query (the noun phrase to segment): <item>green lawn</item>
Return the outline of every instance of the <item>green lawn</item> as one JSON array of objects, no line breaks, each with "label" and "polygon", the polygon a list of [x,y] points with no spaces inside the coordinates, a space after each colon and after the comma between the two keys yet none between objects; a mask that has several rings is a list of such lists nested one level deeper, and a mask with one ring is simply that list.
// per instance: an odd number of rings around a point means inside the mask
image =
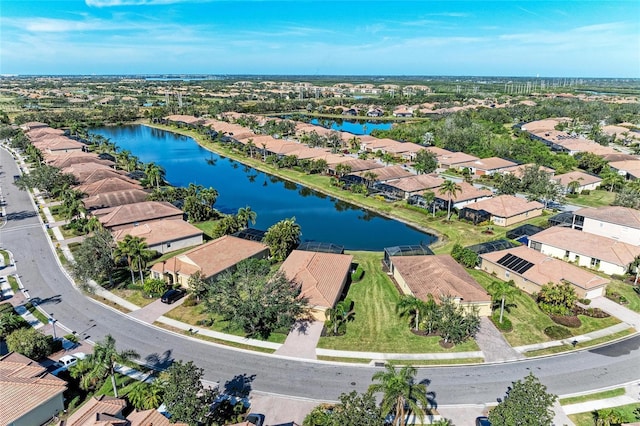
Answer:
[{"label": "green lawn", "polygon": [[215,225],[218,221],[216,220],[210,220],[212,221],[207,221],[203,222],[193,223],[193,225],[199,229],[204,232],[204,233],[208,238],[212,238]]},{"label": "green lawn", "polygon": [[8,281],[14,293],[18,293],[20,290],[20,288],[17,280],[15,276],[10,275],[8,276],[7,277]]},{"label": "green lawn", "polygon": [[[585,413],[581,413],[569,415],[570,420],[577,426],[595,426],[595,423],[592,412]],[[639,409],[640,405],[639,403],[636,403],[618,407],[614,409],[631,422],[634,417],[634,410]]]},{"label": "green lawn", "polygon": [[590,401],[611,398],[624,395],[626,390],[623,388],[617,388],[609,390],[580,396],[564,398],[560,399],[560,405],[566,405],[575,404]]},{"label": "green lawn", "polygon": [[[544,328],[555,324],[551,319],[538,308],[533,298],[523,292],[519,292],[515,297],[513,303],[515,306],[505,310],[505,315],[512,322],[513,330],[507,333],[503,333],[506,340],[513,346],[520,346],[552,340],[544,334]],[[568,329],[575,335],[581,335],[596,330],[608,327],[621,322],[613,317],[598,319],[581,316],[582,326],[578,328]],[[498,279],[482,271],[476,270],[467,270],[485,289],[494,281]]]},{"label": "green lawn", "polygon": [[589,207],[597,207],[608,206],[612,204],[615,198],[616,193],[603,190],[592,190],[589,195],[580,195],[576,198],[567,198],[566,203],[574,204]]},{"label": "green lawn", "polygon": [[118,288],[109,290],[114,294],[130,302],[139,307],[143,307],[157,300],[157,298],[152,297],[150,298],[145,296],[143,292],[139,290],[135,290],[122,288]]},{"label": "green lawn", "polygon": [[629,303],[623,306],[627,308],[636,312],[640,312],[640,294],[636,293],[631,285],[627,284],[621,282],[616,280],[612,280],[610,284],[608,284],[607,288],[623,296],[627,299]]},{"label": "green lawn", "polygon": [[6,266],[10,265],[10,258],[9,253],[4,250],[0,250],[0,254],[2,255],[4,261],[4,265]]},{"label": "green lawn", "polygon": [[408,320],[399,318],[395,311],[396,304],[400,297],[398,291],[388,276],[382,270],[381,263],[382,253],[362,252],[350,252],[354,257],[354,262],[360,264],[365,271],[365,275],[361,281],[351,285],[347,297],[354,302],[355,319],[347,325],[347,332],[344,336],[328,337],[321,337],[318,347],[328,349],[394,353],[462,352],[479,350],[476,343],[472,340],[448,350],[442,348],[439,344],[440,337],[428,337],[416,336],[410,331]]}]

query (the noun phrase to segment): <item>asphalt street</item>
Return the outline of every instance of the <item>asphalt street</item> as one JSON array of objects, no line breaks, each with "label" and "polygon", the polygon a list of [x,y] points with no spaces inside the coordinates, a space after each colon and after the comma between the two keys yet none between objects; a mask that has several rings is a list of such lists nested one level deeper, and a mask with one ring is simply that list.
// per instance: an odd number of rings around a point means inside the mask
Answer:
[{"label": "asphalt street", "polygon": [[[340,393],[355,389],[363,392],[371,382],[371,376],[377,369],[373,367],[321,362],[302,361],[245,351],[201,341],[154,327],[137,321],[122,313],[99,304],[75,289],[56,261],[53,248],[26,192],[20,191],[13,185],[13,176],[18,174],[18,169],[9,153],[0,148],[0,182],[6,203],[8,222],[0,232],[0,245],[13,253],[20,279],[32,298],[37,299],[43,308],[60,322],[89,340],[98,341],[109,333],[115,338],[119,348],[131,348],[136,350],[151,364],[164,367],[172,360],[191,360],[205,370],[205,379],[223,384],[245,380],[253,390],[323,400],[336,400]],[[419,379],[429,380],[429,390],[435,393],[435,401],[441,404],[491,403],[502,396],[511,382],[520,379],[531,371],[555,394],[566,394],[612,386],[640,379],[640,335],[605,347],[540,359],[524,360],[512,363],[489,365],[419,368]]]}]

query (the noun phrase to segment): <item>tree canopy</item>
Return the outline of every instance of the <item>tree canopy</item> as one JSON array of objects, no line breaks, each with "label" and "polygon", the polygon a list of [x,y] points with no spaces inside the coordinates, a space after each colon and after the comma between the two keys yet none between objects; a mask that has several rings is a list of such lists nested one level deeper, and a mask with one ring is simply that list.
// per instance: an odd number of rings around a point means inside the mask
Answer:
[{"label": "tree canopy", "polygon": [[192,362],[175,361],[167,370],[161,374],[160,378],[164,391],[163,402],[171,416],[172,422],[184,422],[190,425],[198,425],[205,417],[209,410],[209,406],[213,402],[217,392],[213,390],[205,388],[202,383],[202,379],[204,374],[204,370],[198,367]]},{"label": "tree canopy", "polygon": [[271,255],[275,261],[283,261],[288,255],[300,242],[301,230],[300,225],[295,222],[295,217],[282,220],[271,226],[267,231],[264,238],[264,243],[268,245],[270,250]]},{"label": "tree canopy", "polygon": [[547,387],[540,382],[534,375],[530,373],[524,379],[513,382],[511,387],[509,387],[504,398],[494,409],[490,411],[489,418],[492,425],[499,426],[552,426],[554,415],[552,407],[558,397],[547,392]]}]

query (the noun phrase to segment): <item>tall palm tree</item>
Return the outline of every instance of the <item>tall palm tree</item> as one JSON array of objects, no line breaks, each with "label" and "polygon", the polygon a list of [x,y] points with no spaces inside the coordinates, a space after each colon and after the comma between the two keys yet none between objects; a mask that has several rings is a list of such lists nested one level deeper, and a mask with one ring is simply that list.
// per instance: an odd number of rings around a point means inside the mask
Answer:
[{"label": "tall palm tree", "polygon": [[446,194],[449,198],[448,203],[448,210],[447,221],[449,221],[451,216],[451,207],[453,199],[456,195],[458,193],[462,191],[462,187],[453,181],[448,179],[444,181],[439,190],[439,193],[442,195]]},{"label": "tall palm tree", "polygon": [[166,172],[162,167],[152,162],[151,162],[146,165],[145,169],[145,173],[148,181],[151,185],[155,185],[158,190],[160,186],[163,183]]},{"label": "tall palm tree", "polygon": [[397,370],[393,364],[387,364],[384,371],[378,371],[372,376],[372,380],[380,382],[369,386],[369,391],[376,393],[382,393],[381,409],[384,415],[394,413],[393,426],[405,426],[407,423],[407,418],[410,413],[414,413],[422,422],[425,414],[425,410],[430,406],[427,394],[427,388],[425,384],[415,382],[415,378],[417,371],[415,367],[411,366],[404,366]]},{"label": "tall palm tree", "polygon": [[414,330],[418,332],[420,321],[420,317],[421,311],[423,311],[426,303],[412,295],[406,295],[400,299],[396,306],[396,312],[400,314],[400,316],[412,316],[414,320]]},{"label": "tall palm tree", "polygon": [[500,300],[500,313],[499,322],[502,323],[503,321],[503,314],[505,305],[505,301],[511,297],[516,294],[517,290],[514,284],[513,280],[508,282],[500,281],[494,281],[488,286],[488,290],[494,300],[495,301]]},{"label": "tall palm tree", "polygon": [[133,257],[132,246],[130,242],[134,237],[130,235],[126,235],[124,239],[118,242],[116,247],[114,251],[114,260],[119,263],[125,260],[129,268],[131,274],[132,284],[136,285],[135,284],[134,266]]},{"label": "tall palm tree", "polygon": [[354,318],[355,312],[352,308],[351,303],[343,300],[337,303],[335,307],[327,310],[326,314],[328,318],[328,325],[333,328],[333,334],[336,336],[341,326]]},{"label": "tall palm tree", "polygon": [[131,257],[132,264],[138,269],[141,283],[144,279],[143,270],[146,266],[147,261],[152,258],[152,252],[149,250],[144,238],[135,236],[127,235],[124,240],[125,240],[128,247],[128,251]]},{"label": "tall palm tree", "polygon": [[253,211],[250,206],[246,206],[246,207],[238,209],[236,216],[238,223],[243,229],[248,227],[250,222],[253,226],[256,222],[257,216],[257,212]]}]

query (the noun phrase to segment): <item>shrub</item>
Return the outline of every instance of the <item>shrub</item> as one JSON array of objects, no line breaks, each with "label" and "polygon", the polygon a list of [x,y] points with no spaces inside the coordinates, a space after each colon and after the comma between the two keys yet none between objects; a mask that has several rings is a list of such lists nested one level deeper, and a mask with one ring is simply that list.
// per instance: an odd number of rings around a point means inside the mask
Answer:
[{"label": "shrub", "polygon": [[584,298],[580,298],[582,299],[578,299],[578,303],[579,302],[584,305],[590,305],[591,301],[590,299]]},{"label": "shrub", "polygon": [[581,191],[581,195],[589,195],[591,191],[587,189]]},{"label": "shrub", "polygon": [[364,271],[360,265],[358,265],[355,271],[351,274],[351,278],[352,282],[356,282],[361,280],[363,278],[364,272]]},{"label": "shrub", "polygon": [[577,198],[579,194],[569,193],[564,196],[567,198]]},{"label": "shrub", "polygon": [[13,331],[7,338],[6,341],[9,351],[14,351],[34,360],[38,360],[47,356],[51,353],[51,336],[47,336],[32,328],[24,328]]},{"label": "shrub", "polygon": [[193,294],[190,294],[185,300],[182,305],[182,306],[189,307],[197,306],[198,302],[196,298]]},{"label": "shrub", "polygon": [[500,331],[505,332],[509,332],[513,330],[513,326],[510,320],[504,315],[503,316],[502,323],[499,322],[499,313],[495,314],[495,312],[491,317],[491,319],[494,324]]},{"label": "shrub", "polygon": [[75,344],[77,344],[79,340],[78,341],[78,337],[74,334],[68,334],[64,336],[64,340],[65,339]]},{"label": "shrub", "polygon": [[577,315],[582,315],[594,318],[606,318],[610,316],[607,312],[605,312],[598,308],[589,308],[585,309],[577,307],[575,307],[574,310],[574,314]]},{"label": "shrub", "polygon": [[14,312],[13,305],[12,307],[11,303],[6,302],[0,304],[0,314],[6,313],[10,313]]},{"label": "shrub", "polygon": [[63,349],[63,343],[61,339],[55,340],[54,341],[53,336],[47,335],[47,339],[49,346],[49,353],[46,355],[60,351]]},{"label": "shrub", "polygon": [[572,333],[566,328],[561,326],[555,325],[551,325],[553,326],[546,327],[544,330],[545,335],[554,340],[559,340],[567,338],[572,336]]},{"label": "shrub", "polygon": [[568,316],[554,315],[550,315],[551,319],[556,323],[570,328],[577,328],[581,326],[581,320],[576,316]]}]

